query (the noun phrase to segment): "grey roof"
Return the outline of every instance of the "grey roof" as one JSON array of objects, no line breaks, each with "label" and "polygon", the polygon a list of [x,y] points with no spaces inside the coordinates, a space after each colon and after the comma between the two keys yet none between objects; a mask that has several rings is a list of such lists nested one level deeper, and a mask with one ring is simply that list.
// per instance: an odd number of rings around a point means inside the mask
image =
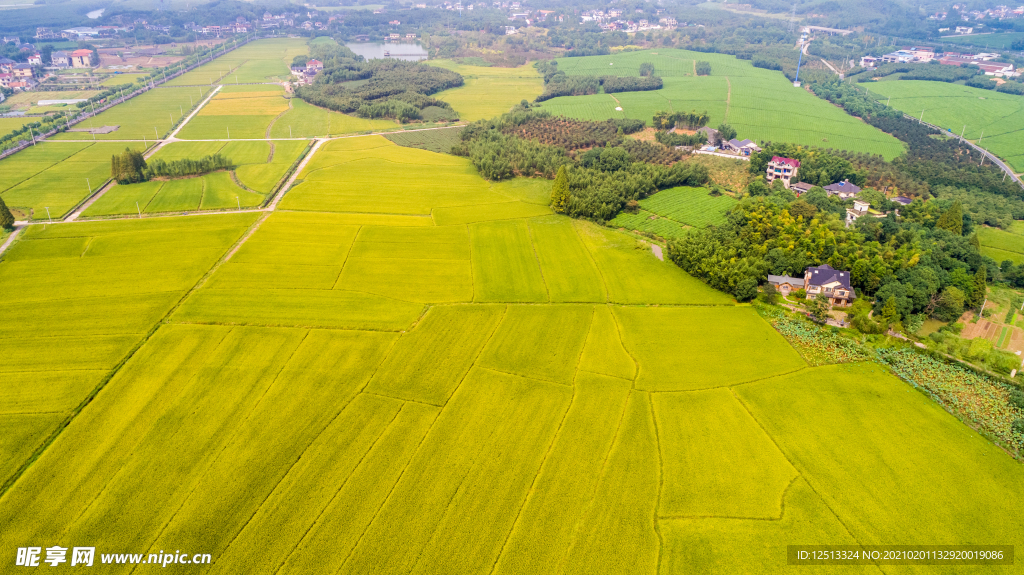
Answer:
[{"label": "grey roof", "polygon": [[51,59],[54,58],[69,58],[69,57],[68,53],[61,51],[55,51],[51,53]]},{"label": "grey roof", "polygon": [[734,147],[739,148],[749,145],[754,145],[756,148],[756,144],[752,141],[748,139],[740,140],[733,139],[729,141],[730,145]]},{"label": "grey roof", "polygon": [[802,182],[799,182],[791,184],[790,189],[792,190],[794,189],[801,192],[801,193],[806,192],[817,186],[809,183]]},{"label": "grey roof", "polygon": [[833,282],[837,282],[843,287],[852,290],[850,279],[850,272],[837,270],[826,264],[816,267],[809,267],[806,271],[811,274],[808,285],[815,286],[819,286]]},{"label": "grey roof", "polygon": [[803,285],[803,279],[787,276],[768,275],[768,279],[769,283],[777,284],[781,284],[786,283],[793,285]]},{"label": "grey roof", "polygon": [[0,57],[0,64],[6,65],[15,63],[16,62],[12,60],[4,57]]},{"label": "grey roof", "polygon": [[903,196],[897,196],[897,197],[893,199],[893,201],[902,205],[909,205],[914,201],[910,198]]},{"label": "grey roof", "polygon": [[825,190],[831,192],[841,192],[857,194],[862,189],[846,180],[842,181],[844,182],[835,183],[824,187]]}]

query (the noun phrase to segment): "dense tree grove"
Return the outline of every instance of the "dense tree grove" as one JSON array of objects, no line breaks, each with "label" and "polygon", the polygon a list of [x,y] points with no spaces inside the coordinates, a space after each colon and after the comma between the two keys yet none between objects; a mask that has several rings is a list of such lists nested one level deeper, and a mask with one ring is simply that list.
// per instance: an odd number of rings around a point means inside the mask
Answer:
[{"label": "dense tree grove", "polygon": [[696,74],[699,76],[707,76],[711,74],[711,64],[706,61],[697,61],[695,65]]},{"label": "dense tree grove", "polygon": [[156,177],[166,177],[175,178],[203,174],[215,171],[229,169],[235,166],[231,160],[218,154],[214,154],[197,159],[186,158],[178,160],[166,161],[159,159],[155,159],[148,162],[143,171],[146,180]]},{"label": "dense tree grove", "polygon": [[674,128],[696,129],[706,126],[710,118],[710,116],[707,111],[699,112],[694,111],[686,112],[671,112],[659,111],[654,114],[653,119],[653,126],[659,129],[666,130]]},{"label": "dense tree grove", "polygon": [[556,60],[538,62],[533,65],[544,76],[545,88],[543,93],[535,99],[538,103],[555,97],[597,94],[603,88],[605,93],[654,90],[663,88],[663,80],[654,74],[654,66],[648,63],[641,64],[641,76],[569,76],[559,69]]},{"label": "dense tree grove", "polygon": [[121,184],[137,183],[146,180],[144,171],[148,165],[141,152],[127,148],[119,155],[113,155],[111,159],[111,178]]},{"label": "dense tree grove", "polygon": [[707,137],[704,133],[689,134],[671,133],[659,130],[655,134],[656,141],[666,146],[674,147],[677,146],[699,146],[707,143]]},{"label": "dense tree grove", "polygon": [[15,218],[2,198],[0,198],[0,228],[7,230],[11,230],[14,226]]},{"label": "dense tree grove", "polygon": [[[434,107],[445,111],[447,119],[457,119],[457,115],[447,102],[429,97],[434,93],[463,85],[464,80],[458,73],[438,67],[398,60],[380,59],[367,62],[343,46],[316,45],[311,48],[312,55],[323,62],[324,68],[311,86],[296,87],[296,95],[309,103],[344,113],[354,113],[362,117],[375,118],[385,117],[404,122],[422,118],[422,109]],[[357,80],[366,80],[366,82],[346,84]]]},{"label": "dense tree grove", "polygon": [[887,76],[895,74],[902,74],[899,79],[906,80],[925,80],[947,82],[953,82],[967,80],[980,74],[984,77],[979,67],[975,65],[952,66],[940,64],[937,60],[925,64],[917,63],[885,63],[872,70],[860,69],[850,74],[849,78],[854,79],[859,82],[871,82],[874,78]]},{"label": "dense tree grove", "polygon": [[[970,239],[937,226],[934,220],[923,224],[913,217],[898,219],[892,213],[883,218],[862,217],[850,228],[846,227],[841,215],[828,210],[820,210],[807,199],[813,191],[797,201],[787,190],[762,197],[749,197],[731,211],[726,225],[692,232],[669,245],[669,257],[682,268],[713,286],[741,297],[750,297],[749,285],[764,283],[768,274],[801,276],[806,267],[828,264],[837,269],[850,270],[852,283],[861,301],[853,311],[865,315],[858,321],[870,334],[872,329],[865,316],[874,303],[876,315],[892,299],[896,321],[906,321],[916,314],[926,314],[945,319],[958,317],[966,305],[971,305],[984,294],[984,284],[976,281],[980,274],[992,277],[1001,269],[991,259],[982,257]],[[924,203],[917,201],[915,207],[920,209]]]},{"label": "dense tree grove", "polygon": [[517,137],[506,132],[516,133],[515,128],[537,121],[553,121],[546,113],[522,109],[498,118],[476,122],[464,129],[461,135],[463,141],[452,149],[453,154],[469,157],[484,178],[498,181],[518,175],[552,177],[564,173],[568,189],[567,195],[559,182],[559,193],[553,200],[556,210],[574,217],[603,221],[611,219],[631,201],[639,200],[660,189],[683,185],[704,185],[710,180],[707,168],[701,165],[678,163],[680,153],[660,145],[617,137],[585,152],[571,155],[564,147],[542,144],[534,140]]},{"label": "dense tree grove", "polygon": [[612,119],[598,122],[572,119],[560,116],[554,117],[544,110],[527,111],[527,107],[519,106],[515,112],[496,119],[494,126],[503,133],[537,141],[543,144],[558,146],[570,150],[604,145],[609,141],[616,139],[623,134],[632,134],[645,128],[643,120],[625,119]]}]

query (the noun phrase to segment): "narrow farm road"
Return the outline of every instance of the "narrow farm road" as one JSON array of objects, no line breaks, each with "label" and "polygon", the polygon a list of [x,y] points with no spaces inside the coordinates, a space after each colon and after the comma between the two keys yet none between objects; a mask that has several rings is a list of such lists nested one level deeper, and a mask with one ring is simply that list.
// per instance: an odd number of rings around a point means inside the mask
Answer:
[{"label": "narrow farm road", "polygon": [[223,86],[218,85],[215,89],[209,92],[205,100],[198,105],[178,126],[175,130],[168,135],[165,141],[173,141],[177,140],[176,136],[179,131],[192,120],[192,118],[202,110],[216,94],[220,91]]},{"label": "narrow farm road", "polygon": [[26,226],[26,222],[15,222],[15,227],[14,231],[10,233],[8,237],[2,245],[0,245],[0,256],[12,245],[19,234],[24,230]]},{"label": "narrow farm road", "polygon": [[323,143],[328,140],[322,139],[317,139],[313,146],[307,154],[296,168],[287,181],[280,189],[273,199],[269,203],[266,209],[269,211],[274,211],[284,194],[291,188],[298,176],[313,157]]}]

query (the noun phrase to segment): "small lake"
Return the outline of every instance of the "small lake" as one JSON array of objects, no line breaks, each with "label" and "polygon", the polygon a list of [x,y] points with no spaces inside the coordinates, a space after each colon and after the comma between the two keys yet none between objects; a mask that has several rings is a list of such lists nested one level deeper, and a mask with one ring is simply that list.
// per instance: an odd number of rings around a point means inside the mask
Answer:
[{"label": "small lake", "polygon": [[105,7],[100,9],[94,10],[87,13],[87,17],[91,19],[96,19],[102,16],[105,11]]},{"label": "small lake", "polygon": [[362,56],[368,60],[388,58],[397,59],[408,61],[416,61],[425,60],[429,57],[427,51],[421,46],[417,44],[405,43],[347,43],[346,46],[358,55]]}]

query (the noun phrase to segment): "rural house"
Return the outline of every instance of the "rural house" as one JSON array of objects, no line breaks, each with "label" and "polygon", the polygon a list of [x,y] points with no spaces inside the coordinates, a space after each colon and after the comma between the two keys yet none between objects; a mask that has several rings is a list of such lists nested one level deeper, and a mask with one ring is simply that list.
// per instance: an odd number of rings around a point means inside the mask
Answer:
[{"label": "rural house", "polygon": [[28,64],[20,63],[22,64],[15,64],[12,68],[12,73],[16,79],[21,79],[32,78],[34,74],[32,66]]},{"label": "rural house", "polygon": [[80,49],[73,51],[70,55],[73,68],[92,68],[92,51],[87,49]]},{"label": "rural house", "polygon": [[66,68],[71,66],[71,58],[69,54],[65,52],[61,51],[55,51],[51,53],[51,63],[53,66]]},{"label": "rural house", "polygon": [[859,200],[855,200],[853,208],[848,208],[846,211],[846,227],[850,227],[856,220],[863,216],[868,214],[870,209],[870,204]]},{"label": "rural house", "polygon": [[[719,132],[715,129],[706,126],[700,128],[696,130],[696,133],[700,133],[705,134],[708,144],[714,144],[717,140],[718,134]],[[673,132],[675,129],[673,127]]]},{"label": "rural house", "polygon": [[723,142],[722,148],[745,156],[749,156],[753,153],[760,152],[761,148],[757,146],[754,142],[748,139],[740,140],[733,139],[727,142]]},{"label": "rural house", "polygon": [[797,175],[800,164],[799,160],[777,156],[773,156],[766,169],[766,179],[770,185],[776,179],[781,179],[786,189],[790,189],[790,181]]},{"label": "rural house", "polygon": [[857,195],[861,190],[861,188],[849,182],[849,180],[845,180],[842,182],[831,184],[824,187],[825,190],[829,196],[836,196],[843,200],[851,198]]},{"label": "rural house", "polygon": [[28,64],[35,66],[42,66],[42,59],[41,54],[37,53],[32,53],[27,59]]},{"label": "rural house", "polygon": [[804,182],[799,182],[791,185],[790,190],[794,192],[798,197],[807,192],[812,188],[817,187],[816,185]]},{"label": "rural house", "polygon": [[825,264],[817,267],[808,267],[805,272],[804,281],[804,287],[808,297],[814,297],[819,293],[823,294],[829,299],[829,303],[834,306],[844,307],[850,304],[855,297],[855,293],[851,285],[850,272],[836,270],[829,265]]},{"label": "rural house", "polygon": [[800,289],[804,289],[804,280],[789,276],[784,276],[768,275],[768,282],[780,293],[784,296],[787,296],[791,293]]}]

